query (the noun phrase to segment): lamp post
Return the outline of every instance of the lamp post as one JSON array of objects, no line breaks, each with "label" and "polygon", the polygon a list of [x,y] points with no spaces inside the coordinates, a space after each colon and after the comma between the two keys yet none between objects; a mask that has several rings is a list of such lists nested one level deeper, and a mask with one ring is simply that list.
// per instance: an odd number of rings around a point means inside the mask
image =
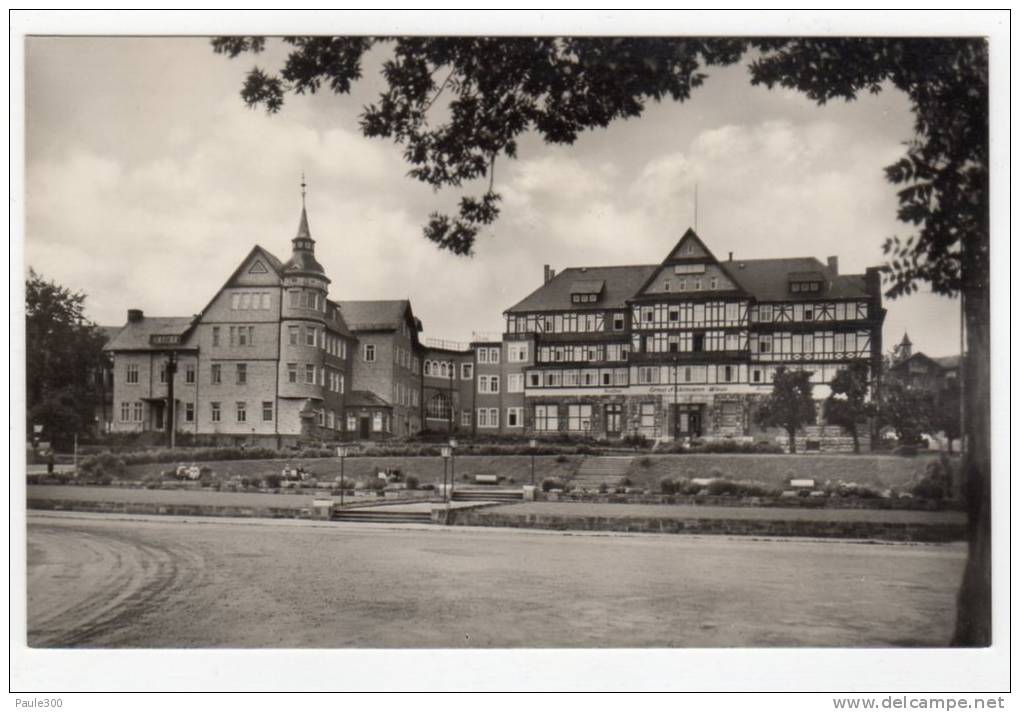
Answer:
[{"label": "lamp post", "polygon": [[529,444],[531,460],[531,486],[534,487],[535,485],[535,450],[537,446],[537,441],[538,440],[534,439],[529,440]]},{"label": "lamp post", "polygon": [[444,465],[443,480],[443,496],[444,502],[448,500],[447,475],[448,477],[448,460],[450,456],[450,447],[443,446],[440,450]]},{"label": "lamp post", "polygon": [[344,462],[347,455],[347,448],[342,446],[337,446],[337,455],[340,459],[340,489],[341,507],[344,507],[345,486],[344,471]]},{"label": "lamp post", "polygon": [[453,438],[449,439],[450,455],[450,487],[449,489],[451,502],[452,500],[452,494],[455,484],[455,449],[457,446],[457,440]]}]

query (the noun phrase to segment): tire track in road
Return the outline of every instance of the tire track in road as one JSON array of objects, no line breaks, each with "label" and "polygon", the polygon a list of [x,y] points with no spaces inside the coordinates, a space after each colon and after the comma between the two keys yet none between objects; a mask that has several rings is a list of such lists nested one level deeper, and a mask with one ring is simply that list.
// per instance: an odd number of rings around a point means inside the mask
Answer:
[{"label": "tire track in road", "polygon": [[147,611],[180,603],[182,598],[200,584],[204,569],[203,557],[189,547],[178,545],[171,548],[152,544],[118,532],[87,530],[83,528],[30,526],[28,533],[28,644],[33,647],[87,647],[92,645],[117,646],[128,623],[137,628]]}]

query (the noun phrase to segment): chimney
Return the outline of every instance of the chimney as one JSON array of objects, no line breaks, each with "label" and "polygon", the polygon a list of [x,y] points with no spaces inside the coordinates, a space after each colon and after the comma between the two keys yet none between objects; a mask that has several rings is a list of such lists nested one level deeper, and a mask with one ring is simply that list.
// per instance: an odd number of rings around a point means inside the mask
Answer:
[{"label": "chimney", "polygon": [[729,253],[728,261],[731,262],[733,261],[733,253],[731,250]]},{"label": "chimney", "polygon": [[838,256],[830,256],[827,258],[827,262],[829,270],[833,275],[838,275]]},{"label": "chimney", "polygon": [[555,275],[555,270],[551,269],[547,263],[544,267],[544,283],[548,283]]},{"label": "chimney", "polygon": [[127,309],[127,319],[129,323],[133,323],[141,321],[143,318],[143,311],[140,309]]}]

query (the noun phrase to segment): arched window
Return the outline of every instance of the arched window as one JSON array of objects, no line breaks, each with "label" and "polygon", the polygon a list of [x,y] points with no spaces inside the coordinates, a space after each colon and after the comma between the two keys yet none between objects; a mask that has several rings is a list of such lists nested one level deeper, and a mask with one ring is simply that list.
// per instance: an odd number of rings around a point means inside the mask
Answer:
[{"label": "arched window", "polygon": [[452,413],[450,397],[445,393],[437,393],[428,400],[426,408],[426,417],[448,420]]},{"label": "arched window", "polygon": [[431,362],[429,361],[425,361],[424,364],[424,375],[431,375]]},{"label": "arched window", "polygon": [[440,368],[439,373],[440,377],[444,378],[448,377],[448,371],[446,362],[440,363]]}]

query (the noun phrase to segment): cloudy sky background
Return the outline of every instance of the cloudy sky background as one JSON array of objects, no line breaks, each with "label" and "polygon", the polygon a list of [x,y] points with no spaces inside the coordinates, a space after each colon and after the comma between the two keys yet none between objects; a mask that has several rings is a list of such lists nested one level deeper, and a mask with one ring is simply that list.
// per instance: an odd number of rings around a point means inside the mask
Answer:
[{"label": "cloudy sky background", "polygon": [[[405,177],[400,146],[360,136],[357,115],[379,93],[379,52],[368,58],[364,78],[350,96],[291,96],[277,116],[245,108],[237,93],[250,66],[277,67],[286,49],[274,45],[265,55],[231,60],[213,54],[206,39],[30,38],[26,46],[26,263],[48,278],[88,294],[88,315],[101,324],[123,324],[126,308],[140,308],[150,315],[189,315],[200,310],[256,242],[286,260],[299,217],[301,171],[307,175],[309,220],[320,260],[331,278],[333,299],[410,298],[428,337],[468,341],[474,332],[500,332],[503,311],[540,285],[543,263],[555,267],[659,262],[694,219],[693,186],[698,183],[698,231],[720,259],[732,250],[737,258],[838,255],[844,274],[882,263],[881,243],[887,236],[911,234],[897,219],[895,190],[881,170],[899,156],[913,132],[906,98],[893,91],[820,108],[796,93],[750,86],[743,66],[711,71],[707,83],[686,103],[651,104],[643,117],[584,135],[572,147],[552,147],[531,136],[521,143],[518,161],[497,161],[496,190],[503,195],[502,217],[479,238],[472,259],[441,252],[421,236],[421,226],[432,209],[449,210],[460,193],[438,193]],[[959,352],[959,302],[924,293],[887,303],[886,350],[908,330],[916,348],[935,356]]]}]

